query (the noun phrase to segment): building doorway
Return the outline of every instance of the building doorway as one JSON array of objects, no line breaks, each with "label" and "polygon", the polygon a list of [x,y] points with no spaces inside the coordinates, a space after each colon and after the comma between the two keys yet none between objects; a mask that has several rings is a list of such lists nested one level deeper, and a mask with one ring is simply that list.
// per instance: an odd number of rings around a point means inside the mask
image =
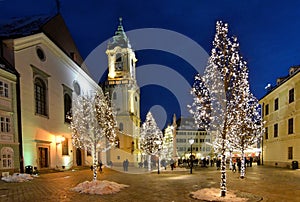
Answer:
[{"label": "building doorway", "polygon": [[48,168],[49,166],[49,152],[48,148],[42,147],[38,147],[38,151],[39,167],[40,169],[44,168]]},{"label": "building doorway", "polygon": [[82,158],[81,151],[78,147],[76,150],[76,162],[77,166],[82,166]]}]

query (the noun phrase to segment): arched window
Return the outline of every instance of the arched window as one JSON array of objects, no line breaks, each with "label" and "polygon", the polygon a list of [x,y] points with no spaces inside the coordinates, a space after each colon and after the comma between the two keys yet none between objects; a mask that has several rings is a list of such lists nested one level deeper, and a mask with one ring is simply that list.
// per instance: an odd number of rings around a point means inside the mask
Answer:
[{"label": "arched window", "polygon": [[70,123],[71,121],[72,114],[71,113],[72,102],[71,97],[69,94],[65,93],[64,96],[64,113],[65,121],[66,123]]},{"label": "arched window", "polygon": [[122,71],[123,67],[122,57],[121,53],[117,53],[116,55],[115,62],[115,67],[116,71]]},{"label": "arched window", "polygon": [[116,100],[117,98],[117,93],[115,92],[113,92],[113,99]]},{"label": "arched window", "polygon": [[13,168],[14,166],[13,158],[14,154],[14,152],[12,148],[10,147],[3,147],[1,150],[1,167],[4,168]]},{"label": "arched window", "polygon": [[117,53],[116,56],[116,62],[122,62],[122,57],[121,53]]},{"label": "arched window", "polygon": [[44,81],[40,78],[36,78],[34,83],[35,101],[35,113],[38,114],[42,115],[47,116],[47,110],[46,106],[47,102],[46,98],[47,93],[46,92],[46,85]]}]

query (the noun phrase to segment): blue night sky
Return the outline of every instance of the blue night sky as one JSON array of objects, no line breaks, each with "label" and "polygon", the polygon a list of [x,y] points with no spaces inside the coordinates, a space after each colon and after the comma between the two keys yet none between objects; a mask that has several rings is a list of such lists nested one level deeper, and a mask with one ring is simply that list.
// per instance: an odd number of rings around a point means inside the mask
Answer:
[{"label": "blue night sky", "polygon": [[[138,29],[155,28],[170,30],[183,35],[194,41],[209,54],[211,49],[215,31],[215,24],[217,20],[221,20],[229,24],[229,35],[237,35],[240,45],[241,53],[248,63],[250,79],[250,86],[252,91],[257,98],[263,97],[266,92],[264,88],[269,83],[275,85],[276,78],[287,75],[289,67],[300,64],[300,41],[299,37],[300,21],[300,1],[292,0],[288,1],[250,0],[212,0],[208,1],[196,0],[182,0],[164,1],[160,0],[144,1],[125,1],[119,0],[101,1],[89,0],[85,1],[73,0],[60,0],[60,10],[83,58],[87,57],[95,48],[113,36],[119,23],[117,18],[122,17],[125,31],[130,31]],[[158,115],[170,122],[173,113],[180,114],[178,110],[180,100],[174,91],[182,86],[176,79],[172,79],[172,75],[166,71],[165,78],[175,88],[171,89],[168,85],[155,82],[151,85],[141,86],[141,115],[143,121],[147,112],[152,106],[160,105],[157,110],[165,109],[164,113]],[[183,58],[164,50],[145,49],[136,51],[138,83],[149,77],[156,77],[155,73],[160,74],[160,71],[152,71],[155,75],[139,73],[139,66],[147,67],[152,64],[164,66],[174,70],[191,85],[196,69]],[[1,0],[0,5],[0,23],[10,22],[12,18],[32,15],[51,14],[56,13],[56,0],[18,0]],[[103,72],[107,67],[107,61],[101,60],[96,70],[91,70],[91,72]],[[131,44],[135,50],[135,39],[129,36]],[[104,76],[100,73],[99,78],[94,78],[98,82]],[[178,48],[175,40],[171,47]],[[142,39],[147,40],[147,35]],[[181,113],[186,116],[185,112]]]}]

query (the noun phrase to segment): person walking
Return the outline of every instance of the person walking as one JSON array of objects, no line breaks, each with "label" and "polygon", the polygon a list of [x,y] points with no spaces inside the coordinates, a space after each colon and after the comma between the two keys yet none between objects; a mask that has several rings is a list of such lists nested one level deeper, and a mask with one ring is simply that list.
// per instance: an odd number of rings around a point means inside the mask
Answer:
[{"label": "person walking", "polygon": [[241,172],[241,162],[240,158],[238,158],[237,163],[238,168],[238,172]]},{"label": "person walking", "polygon": [[101,174],[102,172],[102,166],[103,164],[101,160],[100,159],[99,166],[99,170]]},{"label": "person walking", "polygon": [[126,169],[126,160],[124,160],[123,163],[123,170],[125,173]]},{"label": "person walking", "polygon": [[236,172],[236,163],[234,162],[232,166],[232,172]]},{"label": "person walking", "polygon": [[125,171],[128,171],[129,162],[127,158],[125,162],[125,167],[126,167]]}]

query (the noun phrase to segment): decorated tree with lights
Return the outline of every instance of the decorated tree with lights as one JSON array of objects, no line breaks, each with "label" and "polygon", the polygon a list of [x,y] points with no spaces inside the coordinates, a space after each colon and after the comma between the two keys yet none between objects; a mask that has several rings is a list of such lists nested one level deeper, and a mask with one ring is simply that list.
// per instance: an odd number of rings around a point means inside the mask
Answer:
[{"label": "decorated tree with lights", "polygon": [[[242,57],[240,56],[236,37],[228,38],[228,24],[218,21],[216,24],[216,32],[211,53],[206,70],[205,71],[203,77],[196,75],[192,93],[195,97],[195,98],[190,110],[199,125],[204,125],[214,136],[214,149],[221,154],[221,180],[220,187],[222,196],[226,196],[226,150],[232,149],[232,146],[237,146],[233,140],[237,139],[238,133],[245,125],[250,124],[247,117],[241,115],[245,109],[241,106],[245,103],[249,103],[249,99],[241,99],[240,95],[241,91],[245,90],[243,86],[247,86],[247,81],[245,84],[245,80],[241,75],[241,70],[243,70],[243,64]],[[244,93],[249,95],[249,91]]]},{"label": "decorated tree with lights", "polygon": [[116,137],[115,129],[116,125],[115,118],[111,108],[109,102],[108,98],[101,93],[96,93],[92,95],[78,95],[73,98],[72,109],[72,119],[71,123],[72,135],[72,142],[75,147],[89,151],[92,153],[93,163],[93,180],[97,180],[97,166],[98,162],[97,153],[101,151],[105,151],[110,148],[114,144]]},{"label": "decorated tree with lights", "polygon": [[163,136],[162,132],[157,125],[155,120],[153,117],[151,112],[148,112],[146,116],[146,121],[142,124],[140,136],[141,135],[140,141],[141,147],[141,148],[148,156],[148,169],[150,172],[151,168],[151,156],[157,154],[161,148],[162,146],[163,140]]},{"label": "decorated tree with lights", "polygon": [[173,131],[172,126],[167,126],[167,127],[164,132],[163,142],[161,154],[162,158],[166,160],[171,160],[173,157],[173,145],[174,147],[173,138]]},{"label": "decorated tree with lights", "polygon": [[237,112],[239,112],[235,114],[235,124],[239,127],[234,127],[232,131],[233,135],[229,137],[229,142],[233,147],[241,152],[241,168],[240,177],[244,179],[245,173],[245,150],[252,146],[260,140],[263,130],[263,122],[260,113],[258,101],[250,91],[249,83],[248,78],[248,69],[247,64],[239,54],[239,45],[237,42],[237,38],[233,36],[232,41],[232,46],[233,54],[232,61],[238,68],[238,73],[235,78],[240,81],[237,87],[233,88],[235,99],[237,103],[235,110]]}]

